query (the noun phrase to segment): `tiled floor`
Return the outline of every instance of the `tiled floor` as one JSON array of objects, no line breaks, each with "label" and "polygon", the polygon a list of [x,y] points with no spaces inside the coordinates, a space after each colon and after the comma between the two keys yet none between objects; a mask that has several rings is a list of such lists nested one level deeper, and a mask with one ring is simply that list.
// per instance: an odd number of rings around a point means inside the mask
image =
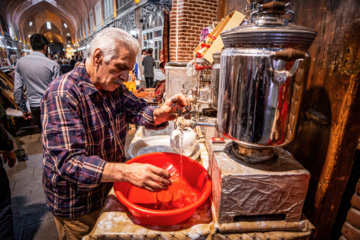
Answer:
[{"label": "tiled floor", "polygon": [[57,240],[58,238],[57,232],[54,220],[46,205],[44,193],[42,187],[42,154],[41,133],[33,133],[30,129],[30,133],[26,133],[22,136],[16,137],[18,141],[23,147],[29,158],[28,161],[18,162],[16,166],[12,168],[6,168],[9,179],[12,196],[12,205],[14,226],[15,238],[17,240],[28,240],[32,239],[37,240]]},{"label": "tiled floor", "polygon": [[[34,131],[30,129],[30,132],[16,138],[23,147],[29,158],[27,161],[17,162],[17,165],[12,168],[5,167],[10,181],[10,186],[12,194],[12,205],[14,225],[15,240],[59,240],[55,223],[52,214],[48,211],[42,186],[42,152],[41,133],[30,133]],[[126,150],[133,137],[134,133],[134,126],[128,133]]]}]

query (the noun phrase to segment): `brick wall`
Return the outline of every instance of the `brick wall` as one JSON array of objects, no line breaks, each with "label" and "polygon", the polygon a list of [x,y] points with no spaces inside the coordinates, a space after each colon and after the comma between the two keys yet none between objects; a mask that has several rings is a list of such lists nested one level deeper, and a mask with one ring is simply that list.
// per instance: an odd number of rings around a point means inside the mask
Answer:
[{"label": "brick wall", "polygon": [[193,50],[199,45],[201,30],[210,25],[217,20],[217,0],[172,0],[172,9],[170,13],[170,41],[169,45],[170,53],[170,62],[187,62],[193,59]]}]

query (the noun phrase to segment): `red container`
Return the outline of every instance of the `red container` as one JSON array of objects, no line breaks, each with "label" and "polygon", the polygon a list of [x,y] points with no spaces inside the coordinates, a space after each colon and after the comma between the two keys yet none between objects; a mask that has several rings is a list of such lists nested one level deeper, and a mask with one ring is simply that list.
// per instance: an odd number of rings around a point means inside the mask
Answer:
[{"label": "red container", "polygon": [[[183,175],[182,186],[186,186],[194,196],[196,193],[196,201],[189,201],[189,203],[183,207],[169,210],[157,210],[152,208],[156,205],[156,193],[150,192],[136,187],[126,182],[114,182],[114,187],[115,193],[121,203],[125,205],[133,216],[139,220],[142,225],[173,225],[182,222],[191,216],[200,205],[204,203],[211,193],[211,179],[208,173],[201,164],[186,156],[182,156],[182,161],[183,165],[182,169]],[[181,169],[180,161],[181,155],[172,153],[151,153],[138,156],[127,162],[127,164],[135,163],[148,163],[161,168],[167,163],[172,164],[180,173]],[[174,183],[169,188],[170,191],[174,191],[175,196],[179,185]],[[178,200],[174,197],[174,201]]]}]

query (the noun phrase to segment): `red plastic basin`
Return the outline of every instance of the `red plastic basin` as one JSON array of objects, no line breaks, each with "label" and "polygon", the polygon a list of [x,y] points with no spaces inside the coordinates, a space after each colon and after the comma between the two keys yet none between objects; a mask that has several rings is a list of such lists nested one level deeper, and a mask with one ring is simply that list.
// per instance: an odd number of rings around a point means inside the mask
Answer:
[{"label": "red plastic basin", "polygon": [[[182,222],[191,216],[200,205],[204,203],[211,193],[211,179],[208,173],[201,164],[188,157],[182,156],[182,163],[183,187],[186,186],[187,190],[190,190],[193,195],[196,194],[196,201],[190,202],[183,207],[167,210],[159,210],[151,208],[156,204],[156,193],[150,192],[136,187],[126,182],[114,182],[114,187],[115,193],[121,203],[125,205],[133,216],[143,225],[173,225]],[[127,162],[127,164],[135,163],[148,163],[161,168],[167,163],[172,164],[180,173],[181,169],[180,161],[181,155],[172,153],[164,153],[151,153],[138,156]],[[168,188],[170,191],[176,191],[179,185],[174,184]]]}]

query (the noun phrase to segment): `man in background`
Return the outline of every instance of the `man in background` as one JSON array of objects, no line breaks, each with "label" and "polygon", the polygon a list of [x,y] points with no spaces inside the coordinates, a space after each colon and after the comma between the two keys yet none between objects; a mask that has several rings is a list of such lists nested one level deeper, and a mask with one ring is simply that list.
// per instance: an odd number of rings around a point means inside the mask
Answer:
[{"label": "man in background", "polygon": [[[33,119],[41,131],[40,110],[40,101],[47,87],[52,80],[60,76],[60,65],[46,57],[47,53],[48,41],[44,35],[40,34],[33,34],[30,38],[30,43],[33,50],[31,54],[21,58],[17,63],[15,71],[14,88],[14,96],[16,101],[26,120]],[[29,102],[31,113],[27,107],[24,92],[24,84],[26,89],[27,98]]]},{"label": "man in background", "polygon": [[142,64],[144,67],[144,74],[146,82],[146,88],[148,88],[152,87],[153,83],[154,73],[155,61],[153,57],[152,58],[153,49],[151,48],[147,50],[147,56],[144,57]]},{"label": "man in background", "polygon": [[73,70],[76,62],[74,55],[72,55],[70,62],[71,67]]},{"label": "man in background", "polygon": [[63,59],[62,61],[61,70],[61,74],[65,74],[73,69],[69,63],[67,59]]}]

